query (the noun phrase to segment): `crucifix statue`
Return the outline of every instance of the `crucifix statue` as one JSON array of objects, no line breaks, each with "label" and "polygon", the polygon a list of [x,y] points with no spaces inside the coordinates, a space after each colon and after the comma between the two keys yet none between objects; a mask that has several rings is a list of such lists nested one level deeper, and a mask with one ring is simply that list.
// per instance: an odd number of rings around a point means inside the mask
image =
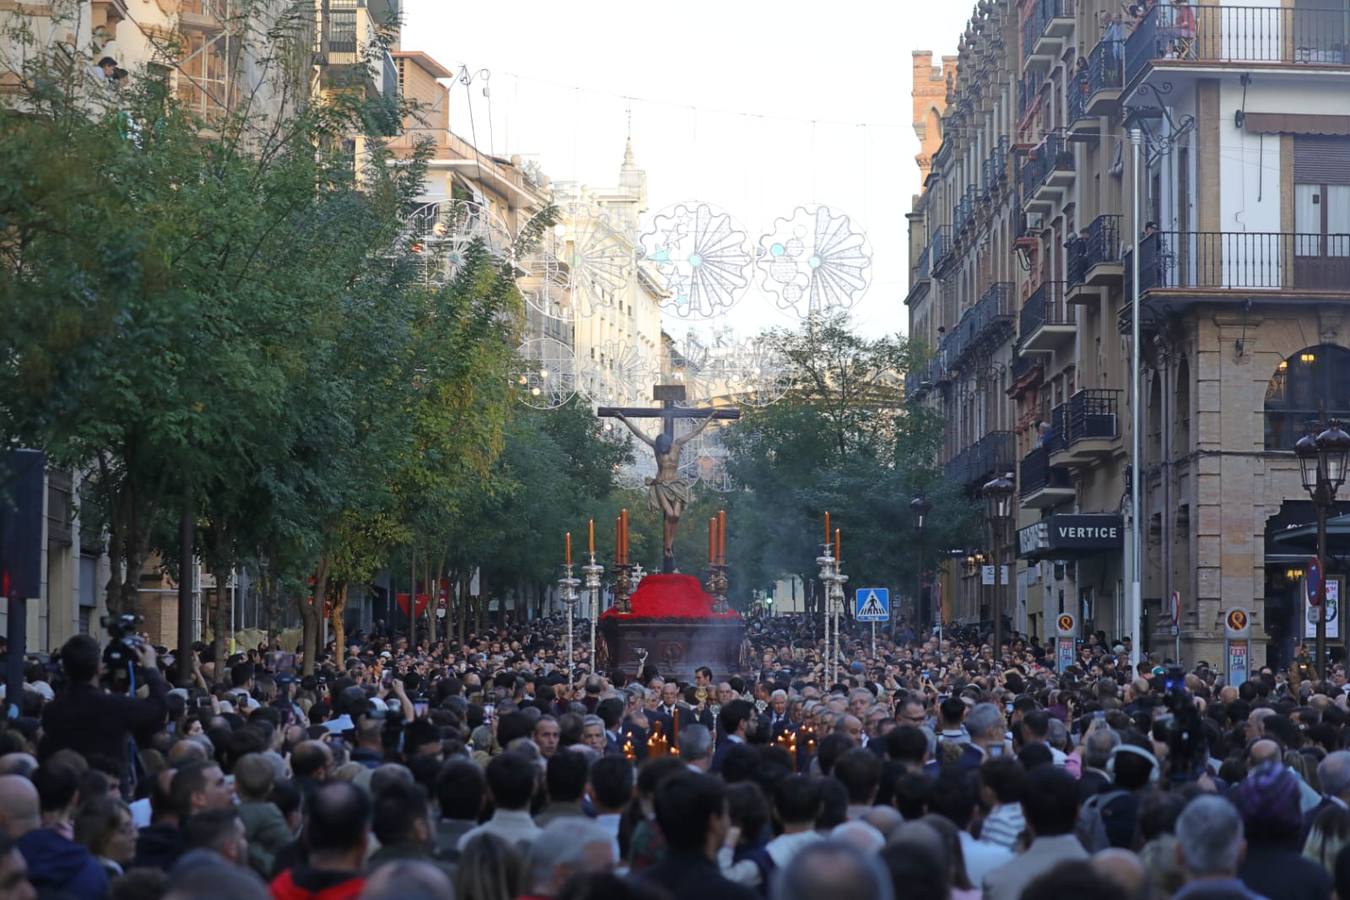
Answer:
[{"label": "crucifix statue", "polygon": [[[676,403],[685,400],[684,385],[656,385],[653,390],[653,399],[662,405],[658,408],[599,407],[597,416],[617,418],[626,425],[638,439],[653,449],[657,465],[657,477],[647,480],[649,506],[663,515],[663,573],[674,573],[674,539],[680,517],[691,500],[689,483],[679,475],[680,453],[684,445],[703,431],[713,419],[732,420],[740,418],[740,410],[733,407],[719,407],[705,410],[676,407]],[[634,422],[632,418],[658,418],[662,420],[662,432],[652,439]],[[674,435],[675,419],[692,419],[701,420],[693,431],[679,438]]]}]

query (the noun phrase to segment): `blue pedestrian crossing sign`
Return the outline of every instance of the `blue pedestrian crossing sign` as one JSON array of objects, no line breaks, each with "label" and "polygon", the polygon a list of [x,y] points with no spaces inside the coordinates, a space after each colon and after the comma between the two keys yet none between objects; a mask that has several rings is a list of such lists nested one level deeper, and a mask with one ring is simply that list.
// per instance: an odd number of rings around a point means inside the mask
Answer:
[{"label": "blue pedestrian crossing sign", "polygon": [[859,622],[885,622],[890,620],[890,608],[889,589],[883,588],[861,588],[856,590],[854,619]]}]

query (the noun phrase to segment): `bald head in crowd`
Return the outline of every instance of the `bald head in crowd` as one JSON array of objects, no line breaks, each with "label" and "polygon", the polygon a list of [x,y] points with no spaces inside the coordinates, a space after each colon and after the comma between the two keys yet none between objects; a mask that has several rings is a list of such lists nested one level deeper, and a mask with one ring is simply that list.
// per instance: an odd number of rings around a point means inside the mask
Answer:
[{"label": "bald head in crowd", "polygon": [[39,796],[36,788],[28,778],[18,775],[2,775],[0,779],[0,832],[11,839],[16,839],[41,826],[41,820]]}]

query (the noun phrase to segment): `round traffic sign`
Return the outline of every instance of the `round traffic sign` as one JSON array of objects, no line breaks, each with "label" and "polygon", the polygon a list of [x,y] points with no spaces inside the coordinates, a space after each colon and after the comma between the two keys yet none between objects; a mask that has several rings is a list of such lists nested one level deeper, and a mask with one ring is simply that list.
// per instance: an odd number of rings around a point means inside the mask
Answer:
[{"label": "round traffic sign", "polygon": [[1231,609],[1227,616],[1227,627],[1234,631],[1241,631],[1247,628],[1248,622],[1248,616],[1246,610],[1239,608]]},{"label": "round traffic sign", "polygon": [[1073,633],[1075,626],[1075,619],[1071,614],[1066,613],[1058,615],[1057,624],[1058,630],[1062,633]]}]

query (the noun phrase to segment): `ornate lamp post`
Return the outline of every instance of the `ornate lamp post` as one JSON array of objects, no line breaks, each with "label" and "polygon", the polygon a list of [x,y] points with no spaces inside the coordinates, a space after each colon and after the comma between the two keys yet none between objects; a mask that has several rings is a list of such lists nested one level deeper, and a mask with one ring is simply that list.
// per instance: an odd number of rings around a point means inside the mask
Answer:
[{"label": "ornate lamp post", "polygon": [[573,622],[575,606],[579,599],[578,588],[581,582],[573,576],[573,567],[570,561],[564,565],[564,573],[558,582],[561,593],[561,598],[567,609],[567,620],[566,647],[567,659],[566,664],[569,688],[574,681],[573,642]]},{"label": "ornate lamp post", "polygon": [[[922,492],[910,501],[910,507],[914,517],[917,538],[918,564],[916,576],[916,607],[922,603],[924,580],[924,530],[926,522],[926,517],[931,508],[931,504]],[[932,621],[936,622],[938,628],[939,644],[940,650],[942,639],[942,613],[940,609],[932,609]],[[931,622],[925,622],[924,625],[931,625]]]},{"label": "ornate lamp post", "polygon": [[1317,598],[1316,645],[1316,663],[1319,680],[1326,680],[1326,599],[1327,517],[1334,504],[1338,490],[1345,481],[1348,460],[1350,456],[1350,435],[1343,430],[1338,422],[1332,421],[1328,427],[1315,437],[1310,432],[1295,444],[1295,451],[1299,461],[1302,482],[1311,499],[1316,516],[1317,528],[1317,556],[1321,575]]},{"label": "ornate lamp post", "polygon": [[996,660],[1002,660],[1003,630],[1003,593],[1000,583],[1002,579],[1003,552],[1006,541],[1005,531],[1012,518],[1014,485],[1010,477],[1006,475],[992,479],[982,487],[982,494],[986,501],[986,510],[990,528],[994,569],[993,601],[991,605],[994,621],[994,655]]},{"label": "ornate lamp post", "polygon": [[593,549],[589,553],[589,563],[582,567],[584,582],[589,594],[590,642],[590,668],[592,673],[596,672],[597,651],[596,646],[596,632],[599,609],[601,580],[603,569],[596,561],[596,556]]}]

